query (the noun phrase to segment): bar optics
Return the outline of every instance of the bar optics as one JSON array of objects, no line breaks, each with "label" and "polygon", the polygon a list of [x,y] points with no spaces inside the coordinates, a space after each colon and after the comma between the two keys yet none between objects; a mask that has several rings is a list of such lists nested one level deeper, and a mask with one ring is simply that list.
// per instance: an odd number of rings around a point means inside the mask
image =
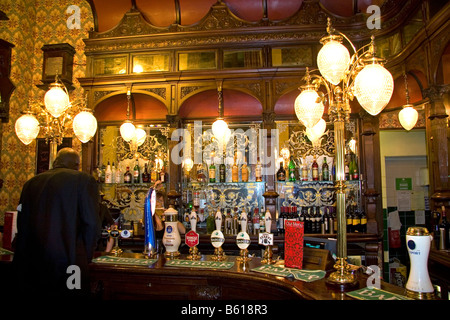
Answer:
[{"label": "bar optics", "polygon": [[[345,124],[349,119],[351,111],[349,101],[356,97],[361,106],[370,114],[374,116],[381,112],[391,98],[394,84],[392,76],[383,66],[384,60],[375,57],[374,37],[372,36],[370,43],[357,50],[351,41],[343,34],[335,30],[331,25],[331,19],[328,17],[327,31],[328,35],[319,40],[323,45],[317,56],[317,63],[319,70],[307,70],[304,78],[306,85],[300,88],[301,92],[295,102],[295,109],[298,119],[310,130],[321,120],[324,112],[323,105],[325,94],[319,89],[322,85],[325,89],[329,107],[328,112],[330,120],[334,123],[336,158],[336,182],[338,231],[337,236],[337,259],[334,267],[336,271],[327,278],[328,283],[344,287],[356,284],[356,278],[351,272],[347,260],[346,209],[344,163],[345,150],[344,131]],[[348,41],[355,53],[351,56],[342,42],[344,38]],[[320,75],[313,72],[320,71]]]},{"label": "bar optics", "polygon": [[15,124],[15,132],[19,139],[26,145],[30,144],[38,136],[41,126],[44,130],[44,135],[47,142],[50,142],[50,166],[56,155],[57,146],[62,143],[63,138],[71,124],[75,135],[82,143],[86,143],[95,135],[97,128],[97,121],[90,109],[86,108],[86,102],[70,102],[69,95],[67,89],[59,80],[58,74],[56,75],[54,83],[51,83],[49,88],[44,97],[44,103],[29,103],[28,110],[24,111],[22,116],[18,118]]}]

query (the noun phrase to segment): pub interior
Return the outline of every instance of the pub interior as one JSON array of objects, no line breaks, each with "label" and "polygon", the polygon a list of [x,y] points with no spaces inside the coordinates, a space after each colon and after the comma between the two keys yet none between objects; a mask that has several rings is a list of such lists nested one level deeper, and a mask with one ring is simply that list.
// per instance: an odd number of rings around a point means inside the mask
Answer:
[{"label": "pub interior", "polygon": [[[18,203],[25,181],[51,168],[57,150],[70,146],[81,154],[81,170],[95,177],[103,200],[114,221],[102,230],[101,247],[90,264],[91,292],[94,299],[266,300],[279,299],[333,300],[390,299],[448,300],[450,253],[448,210],[450,206],[449,157],[450,3],[442,0],[194,0],[128,0],[118,1],[96,0],[50,1],[22,0],[0,2],[0,224],[2,233],[0,263],[2,277],[12,269]],[[47,93],[54,89],[65,93],[65,107],[57,114],[47,109]],[[423,249],[420,262],[413,253],[422,241],[428,249]],[[421,279],[415,287],[407,284],[416,277]],[[420,286],[429,279],[431,291]],[[164,231],[156,229],[159,218]]]}]

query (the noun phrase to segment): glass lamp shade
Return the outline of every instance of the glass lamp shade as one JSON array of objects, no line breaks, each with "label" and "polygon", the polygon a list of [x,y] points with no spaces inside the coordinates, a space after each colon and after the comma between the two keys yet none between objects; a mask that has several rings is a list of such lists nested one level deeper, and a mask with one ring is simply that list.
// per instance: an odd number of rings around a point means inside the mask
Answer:
[{"label": "glass lamp shade", "polygon": [[127,120],[121,125],[120,130],[121,137],[127,142],[130,142],[135,136],[135,127],[131,121]]},{"label": "glass lamp shade", "polygon": [[412,129],[416,124],[418,119],[418,112],[412,106],[408,105],[407,104],[399,113],[399,120],[404,129],[408,131]]},{"label": "glass lamp shade", "polygon": [[317,57],[317,64],[320,72],[326,80],[335,85],[339,84],[345,73],[349,65],[350,60],[350,56],[349,52],[346,47],[339,42],[335,40],[330,40],[325,42],[323,46],[320,50]]},{"label": "glass lamp shade", "polygon": [[15,130],[16,134],[21,141],[26,145],[30,144],[38,135],[40,129],[38,120],[31,114],[25,114],[18,118],[15,124]]},{"label": "glass lamp shade", "polygon": [[54,117],[57,118],[63,114],[69,106],[69,97],[67,93],[63,90],[62,86],[58,84],[54,84],[46,93],[44,97],[44,102],[46,110]]},{"label": "glass lamp shade", "polygon": [[[220,119],[219,119],[215,121],[212,126],[212,131],[214,136],[217,140],[227,142],[231,136],[231,132],[228,131],[230,131],[227,124],[224,120]],[[228,138],[228,140],[226,140],[227,136],[228,136]],[[229,137],[228,135],[229,134],[230,133]]]},{"label": "glass lamp shade", "polygon": [[393,93],[394,85],[393,77],[389,71],[379,64],[367,64],[356,76],[354,84],[355,94],[360,105],[370,114],[374,116],[380,113],[389,102]]},{"label": "glass lamp shade", "polygon": [[323,135],[326,129],[326,124],[325,120],[321,119],[319,121],[314,127],[310,128],[306,128],[306,133],[310,141],[314,143],[316,141]]},{"label": "glass lamp shade", "polygon": [[194,164],[191,158],[185,158],[182,163],[182,165],[187,172],[191,172],[190,171],[193,167]]},{"label": "glass lamp shade", "polygon": [[97,121],[91,112],[87,111],[82,111],[76,115],[73,121],[73,129],[75,134],[79,140],[83,143],[87,142],[95,135],[97,128]]},{"label": "glass lamp shade", "polygon": [[145,142],[146,138],[146,131],[140,128],[137,128],[135,132],[136,142],[137,146],[140,146]]},{"label": "glass lamp shade", "polygon": [[324,111],[324,106],[321,101],[318,103],[316,102],[319,97],[316,91],[310,88],[307,88],[301,92],[299,96],[295,99],[295,112],[298,119],[304,124],[306,128],[311,128],[319,122],[323,115]]}]

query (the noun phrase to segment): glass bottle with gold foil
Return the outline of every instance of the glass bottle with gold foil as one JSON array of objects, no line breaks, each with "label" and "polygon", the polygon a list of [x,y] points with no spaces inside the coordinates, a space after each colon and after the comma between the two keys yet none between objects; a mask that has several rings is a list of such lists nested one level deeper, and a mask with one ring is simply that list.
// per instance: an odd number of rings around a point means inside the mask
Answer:
[{"label": "glass bottle with gold foil", "polygon": [[248,178],[249,174],[248,167],[246,162],[244,159],[244,162],[242,166],[241,167],[241,178],[242,182],[248,182]]},{"label": "glass bottle with gold foil", "polygon": [[239,180],[239,169],[236,162],[236,153],[234,156],[234,162],[232,168],[232,182],[238,182]]}]

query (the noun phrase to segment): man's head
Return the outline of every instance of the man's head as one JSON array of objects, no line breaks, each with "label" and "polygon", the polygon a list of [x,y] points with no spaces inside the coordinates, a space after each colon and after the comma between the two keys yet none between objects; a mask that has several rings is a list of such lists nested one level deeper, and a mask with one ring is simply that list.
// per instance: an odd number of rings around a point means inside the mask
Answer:
[{"label": "man's head", "polygon": [[79,155],[74,149],[70,148],[64,148],[60,150],[59,150],[55,159],[53,163],[53,168],[66,168],[75,170],[79,170],[80,162],[80,157]]}]

